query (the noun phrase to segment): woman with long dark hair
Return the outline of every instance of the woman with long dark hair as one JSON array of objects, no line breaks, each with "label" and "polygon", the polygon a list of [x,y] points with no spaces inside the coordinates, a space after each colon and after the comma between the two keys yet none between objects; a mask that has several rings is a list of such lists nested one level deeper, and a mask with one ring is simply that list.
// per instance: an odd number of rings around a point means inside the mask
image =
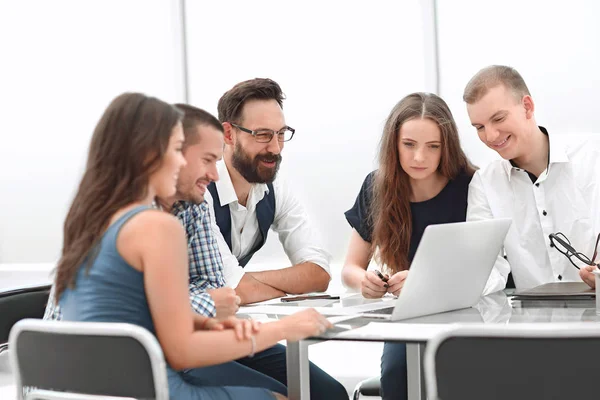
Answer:
[{"label": "woman with long dark hair", "polygon": [[[344,285],[360,290],[365,298],[379,298],[388,292],[398,297],[408,274],[411,261],[427,225],[466,221],[468,186],[475,170],[461,149],[457,127],[446,103],[437,95],[425,93],[413,93],[402,99],[392,110],[386,122],[381,140],[379,155],[379,169],[367,175],[354,205],[345,215],[353,229],[342,275]],[[381,386],[383,399],[406,399],[406,346],[401,343],[385,343],[381,366],[382,370]],[[383,280],[373,271],[366,271],[372,258],[379,266],[387,282]]]},{"label": "woman with long dark hair", "polygon": [[179,171],[185,162],[182,152],[184,138],[181,123],[182,114],[178,109],[158,99],[135,93],[126,93],[113,100],[98,123],[92,137],[86,169],[64,224],[64,243],[56,274],[55,293],[65,320],[80,321],[122,322],[140,325],[156,335],[167,361],[170,396],[175,399],[279,399],[284,397],[262,388],[236,387],[198,387],[186,381],[180,370],[223,363],[266,349],[281,340],[297,340],[322,332],[332,324],[313,310],[307,310],[275,322],[262,325],[232,318],[222,322],[193,313],[188,296],[187,244],[183,227],[174,216],[152,208],[155,197],[168,198],[174,195]]}]

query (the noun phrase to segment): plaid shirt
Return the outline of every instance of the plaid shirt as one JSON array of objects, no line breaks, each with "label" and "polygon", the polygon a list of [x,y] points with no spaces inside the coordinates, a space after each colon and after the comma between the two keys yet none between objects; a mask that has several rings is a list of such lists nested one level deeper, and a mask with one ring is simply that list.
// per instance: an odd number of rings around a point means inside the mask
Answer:
[{"label": "plaid shirt", "polygon": [[[216,308],[213,300],[206,290],[220,288],[225,286],[222,261],[217,242],[211,230],[211,217],[208,205],[206,201],[200,204],[195,204],[181,201],[174,204],[171,213],[177,217],[184,226],[188,243],[189,273],[189,294],[192,307],[198,314],[212,317],[216,316]],[[59,305],[54,304],[54,286],[53,284],[43,319],[60,320],[62,316]]]},{"label": "plaid shirt", "polygon": [[202,204],[195,204],[184,202],[178,202],[174,204],[172,212],[184,225],[188,242],[189,274],[189,293],[192,306],[197,313],[208,316],[216,317],[216,310],[214,302],[206,290],[220,288],[226,286],[223,271],[223,265],[217,241],[213,234],[211,226],[211,217],[208,204],[205,200]]},{"label": "plaid shirt", "polygon": [[45,311],[43,318],[45,320],[62,320],[62,315],[60,310],[60,306],[54,302],[55,284],[53,284],[50,291],[49,298]]}]

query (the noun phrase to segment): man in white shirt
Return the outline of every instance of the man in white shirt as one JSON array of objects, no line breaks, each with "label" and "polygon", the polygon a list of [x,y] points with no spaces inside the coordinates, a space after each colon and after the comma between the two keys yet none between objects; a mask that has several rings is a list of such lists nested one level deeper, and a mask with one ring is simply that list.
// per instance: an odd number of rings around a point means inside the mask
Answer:
[{"label": "man in white shirt", "polygon": [[[219,244],[215,237],[215,219],[206,201],[209,194],[208,187],[223,174],[221,178],[230,179],[217,169],[216,164],[223,154],[223,125],[213,116],[202,110],[186,104],[175,104],[184,114],[183,125],[185,136],[185,143],[183,151],[187,164],[180,172],[177,187],[177,194],[171,199],[159,199],[160,205],[179,219],[185,227],[188,244],[189,266],[189,289],[192,308],[199,314],[225,318],[237,311],[240,300],[231,287],[224,287],[226,282]],[[287,396],[287,370],[285,346],[278,344],[251,356],[243,357],[233,361],[201,368],[186,370],[182,375],[186,381],[197,386],[238,386],[261,387]],[[309,365],[310,395],[311,399],[322,400],[339,400],[348,398],[345,388],[337,381],[310,361]],[[295,209],[285,206],[284,200],[277,198],[285,212],[293,213]]]},{"label": "man in white shirt", "polygon": [[[222,96],[218,104],[218,117],[224,128],[225,148],[223,161],[218,164],[219,181],[209,185],[206,197],[214,217],[214,230],[222,256],[226,283],[234,289],[244,304],[284,296],[287,292],[296,294],[326,290],[330,280],[329,264],[330,256],[323,248],[322,244],[303,207],[281,179],[276,179],[284,144],[293,138],[295,130],[286,124],[282,108],[284,96],[278,84],[272,80],[259,78],[239,83]],[[287,268],[256,272],[245,272],[243,268],[252,257],[265,243],[269,229],[276,232],[292,265]]]},{"label": "man in white shirt", "polygon": [[[592,261],[600,226],[600,138],[584,138],[572,135],[556,135],[537,125],[534,115],[535,105],[524,80],[515,69],[504,66],[490,66],[479,71],[467,84],[463,96],[472,125],[476,128],[481,141],[500,155],[504,160],[494,161],[474,175],[469,188],[467,220],[479,220],[495,218],[512,218],[512,224],[504,243],[504,251],[506,258],[499,256],[485,291],[487,293],[503,289],[511,271],[517,289],[526,289],[552,282],[584,280],[589,286],[594,287],[593,267],[580,260],[587,258],[595,263],[599,263],[599,257]],[[578,257],[550,238],[550,234],[556,234],[579,253]]]}]

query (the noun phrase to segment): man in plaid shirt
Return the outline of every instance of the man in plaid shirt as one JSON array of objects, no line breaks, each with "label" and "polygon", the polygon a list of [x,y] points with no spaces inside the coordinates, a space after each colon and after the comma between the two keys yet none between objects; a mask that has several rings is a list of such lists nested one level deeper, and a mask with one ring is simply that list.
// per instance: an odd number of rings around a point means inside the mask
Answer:
[{"label": "man in plaid shirt", "polygon": [[[208,204],[204,199],[204,194],[209,183],[218,179],[215,163],[223,155],[206,152],[206,146],[191,146],[198,141],[198,134],[188,135],[189,131],[194,133],[200,124],[203,129],[211,129],[223,133],[223,128],[216,118],[205,111],[184,105],[178,105],[186,114],[183,124],[186,133],[185,154],[188,165],[181,171],[176,196],[172,199],[158,199],[157,206],[177,217],[184,226],[188,243],[189,275],[189,292],[192,308],[199,314],[211,317],[225,318],[235,314],[239,308],[240,299],[232,288],[225,287],[222,259],[216,239],[211,231],[211,217]],[[60,307],[53,302],[54,285],[50,294],[50,299],[45,312],[44,319],[61,320]]]}]

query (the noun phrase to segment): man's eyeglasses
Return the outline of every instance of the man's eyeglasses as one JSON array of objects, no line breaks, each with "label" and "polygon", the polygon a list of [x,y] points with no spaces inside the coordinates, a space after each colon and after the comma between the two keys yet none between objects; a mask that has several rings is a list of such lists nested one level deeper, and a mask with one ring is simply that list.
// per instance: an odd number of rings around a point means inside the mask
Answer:
[{"label": "man's eyeglasses", "polygon": [[578,269],[581,268],[574,262],[573,257],[577,258],[580,261],[585,264],[592,266],[598,266],[600,269],[600,265],[595,262],[596,258],[598,254],[598,245],[600,241],[600,234],[598,234],[594,248],[594,252],[591,260],[584,254],[575,250],[572,246],[569,240],[565,235],[560,232],[555,233],[557,234],[550,234],[549,237],[552,247],[556,248],[559,252],[566,256],[572,264],[574,266]]},{"label": "man's eyeglasses", "polygon": [[293,137],[296,130],[288,126],[287,126],[276,132],[276,131],[268,129],[264,129],[252,130],[245,128],[233,123],[229,123],[234,127],[242,131],[250,134],[254,137],[257,142],[262,143],[269,143],[273,138],[273,136],[277,135],[277,140],[280,142],[285,142],[290,141]]}]

